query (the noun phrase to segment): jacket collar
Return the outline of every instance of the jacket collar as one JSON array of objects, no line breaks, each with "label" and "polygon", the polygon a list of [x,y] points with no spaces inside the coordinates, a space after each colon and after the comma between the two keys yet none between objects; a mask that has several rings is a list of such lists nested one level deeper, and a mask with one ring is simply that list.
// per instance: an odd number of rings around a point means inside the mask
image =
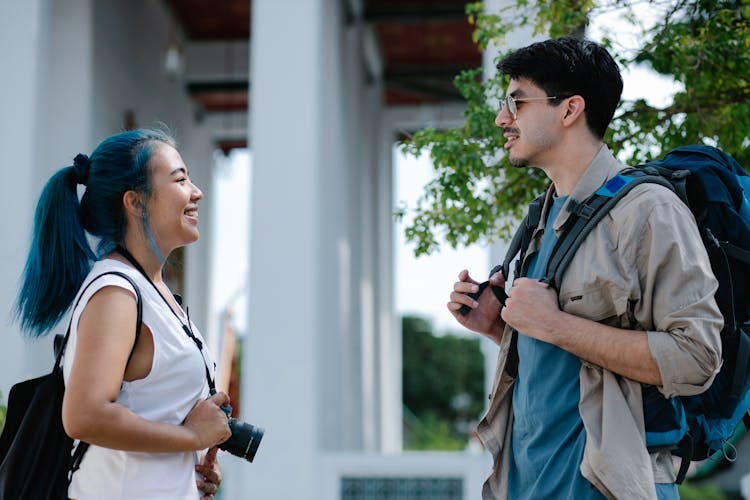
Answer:
[{"label": "jacket collar", "polygon": [[[616,175],[620,171],[627,167],[615,158],[610,150],[606,145],[602,145],[574,188],[563,206],[553,226],[556,233],[560,231],[569,218],[570,214],[578,205],[589,197],[607,181]],[[551,206],[554,187],[550,186],[547,191],[539,227],[545,226],[546,217]]]}]

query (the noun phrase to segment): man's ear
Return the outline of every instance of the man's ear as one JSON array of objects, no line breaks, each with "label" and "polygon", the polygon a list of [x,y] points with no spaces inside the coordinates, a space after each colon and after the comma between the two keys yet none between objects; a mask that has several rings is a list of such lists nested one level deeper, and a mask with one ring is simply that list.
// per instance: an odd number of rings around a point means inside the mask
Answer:
[{"label": "man's ear", "polygon": [[569,126],[575,123],[584,113],[586,103],[583,97],[578,95],[573,95],[565,100],[562,105],[564,113],[563,116],[563,126]]},{"label": "man's ear", "polygon": [[123,194],[123,205],[127,213],[137,217],[141,217],[143,212],[143,207],[142,198],[141,194],[136,192],[137,191],[129,190]]}]

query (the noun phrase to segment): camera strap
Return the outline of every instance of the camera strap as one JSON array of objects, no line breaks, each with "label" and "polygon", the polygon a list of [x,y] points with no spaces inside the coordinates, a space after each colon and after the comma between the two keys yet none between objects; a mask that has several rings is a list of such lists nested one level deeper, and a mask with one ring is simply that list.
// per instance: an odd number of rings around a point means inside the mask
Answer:
[{"label": "camera strap", "polygon": [[[185,306],[185,315],[187,322],[183,322],[181,317],[175,311],[164,296],[139,263],[131,253],[121,245],[117,245],[115,250],[131,263],[144,277],[151,285],[167,306],[172,313],[177,319],[181,325],[183,330],[186,334],[194,343],[198,349],[204,362],[205,372],[206,378],[209,388],[210,395],[214,395],[216,391],[214,379],[210,376],[210,370],[203,351],[203,343],[193,332],[189,315],[189,308]],[[174,298],[178,303],[181,308],[181,299]]]}]

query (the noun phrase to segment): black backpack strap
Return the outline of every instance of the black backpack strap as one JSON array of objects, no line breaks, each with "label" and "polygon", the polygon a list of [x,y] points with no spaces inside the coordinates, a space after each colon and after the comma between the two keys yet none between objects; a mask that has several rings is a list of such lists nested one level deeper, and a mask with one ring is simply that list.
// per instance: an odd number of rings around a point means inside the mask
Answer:
[{"label": "black backpack strap", "polygon": [[[544,194],[531,202],[527,213],[515,233],[512,239],[508,249],[503,263],[492,268],[489,274],[491,276],[502,269],[503,275],[507,280],[510,274],[510,266],[512,262],[516,257],[520,253],[522,259],[530,243],[534,231],[538,224],[541,217],[541,212],[544,199]],[[507,295],[504,289],[498,286],[490,285],[489,281],[485,281],[479,284],[479,288],[477,292],[466,294],[476,301],[489,285],[493,293],[501,305],[504,306]],[[473,310],[467,305],[462,305],[458,311],[463,317]],[[518,274],[519,269],[516,269],[516,274]]]},{"label": "black backpack strap", "polygon": [[[71,310],[72,311],[77,307],[86,290],[99,278],[106,275],[117,275],[123,278],[130,283],[134,290],[136,295],[137,308],[136,329],[135,340],[128,361],[131,359],[140,334],[140,328],[142,324],[142,298],[138,287],[132,278],[123,272],[115,271],[108,271],[97,276],[91,280],[81,292]],[[72,315],[65,335],[57,335],[54,340],[55,367],[59,367],[63,355],[68,341],[72,324]]]},{"label": "black backpack strap", "polygon": [[612,178],[596,192],[581,203],[573,204],[571,216],[557,241],[547,265],[544,277],[541,281],[548,283],[554,289],[558,290],[564,273],[575,254],[585,239],[601,219],[605,217],[614,206],[635,187],[645,182],[649,182],[662,185],[673,191],[672,183],[659,175],[653,175],[641,170],[629,170]]},{"label": "black backpack strap", "polygon": [[[123,278],[130,283],[134,290],[136,295],[137,310],[135,339],[128,360],[128,364],[132,357],[139,338],[142,324],[142,299],[139,288],[131,277],[124,273],[117,271],[110,271],[101,274],[92,279],[81,292],[72,309],[76,308],[85,292],[96,280],[105,275],[117,275]],[[68,474],[68,486],[70,485],[73,475],[80,467],[83,458],[90,445],[84,441],[79,441],[72,454]],[[60,366],[61,359],[67,345],[72,325],[72,314],[71,319],[64,337],[58,335],[55,339],[55,345],[56,357],[55,366],[56,368]]]},{"label": "black backpack strap", "polygon": [[750,431],[750,411],[749,411],[742,415],[742,421],[745,427],[746,431]]},{"label": "black backpack strap", "polygon": [[71,456],[71,460],[70,465],[68,470],[68,474],[67,483],[69,487],[72,481],[73,474],[78,470],[79,470],[84,456],[91,444],[81,441],[79,441],[74,450]]},{"label": "black backpack strap", "polygon": [[[745,251],[725,242],[719,241],[708,226],[702,227],[702,236],[707,250],[710,255],[719,255],[712,262],[712,267],[715,273],[717,273],[717,265],[722,264],[724,274],[729,291],[728,295],[729,301],[728,307],[724,307],[724,304],[719,304],[724,320],[725,326],[722,335],[726,329],[730,337],[737,335],[741,335],[737,320],[732,268],[729,259],[732,255],[727,251],[735,248],[740,251]],[[735,377],[739,376],[736,371]],[[744,381],[744,371],[742,375]]]},{"label": "black backpack strap", "polygon": [[738,260],[746,264],[750,264],[750,251],[746,250],[727,241],[720,241],[719,244],[726,254],[736,260]]},{"label": "black backpack strap", "polygon": [[729,396],[732,400],[739,401],[742,395],[745,379],[748,369],[748,360],[750,357],[750,337],[741,326],[737,331],[738,337],[738,343],[733,378]]},{"label": "black backpack strap", "polygon": [[682,484],[687,474],[694,452],[694,446],[693,439],[689,432],[688,432],[678,444],[677,451],[672,452],[681,458],[680,466],[676,476],[675,483],[678,484]]},{"label": "black backpack strap", "polygon": [[[510,265],[515,258],[519,255],[519,263],[522,261],[531,242],[534,232],[538,226],[541,218],[544,201],[546,197],[546,193],[531,201],[526,215],[513,238],[506,253],[502,266],[503,273],[506,279],[510,276]],[[515,270],[517,275],[520,275],[521,268],[519,264]],[[492,275],[496,272],[497,266],[491,272]]]},{"label": "black backpack strap", "polygon": [[[535,231],[541,220],[543,207],[547,194],[552,187],[550,187],[545,193],[535,199],[529,206],[528,212],[519,229],[520,236],[512,241],[503,263],[501,267],[507,280],[509,272],[511,262],[518,256],[517,263],[515,270],[515,276],[519,277],[524,275],[523,262]],[[518,334],[517,330],[513,329],[510,331],[511,337],[510,344],[505,366],[505,372],[514,379],[518,374],[519,358],[517,348]],[[494,267],[490,274],[494,274],[498,270],[498,266]],[[507,295],[504,289],[500,289],[505,297],[507,300]],[[495,288],[500,287],[493,287],[493,293]]]}]

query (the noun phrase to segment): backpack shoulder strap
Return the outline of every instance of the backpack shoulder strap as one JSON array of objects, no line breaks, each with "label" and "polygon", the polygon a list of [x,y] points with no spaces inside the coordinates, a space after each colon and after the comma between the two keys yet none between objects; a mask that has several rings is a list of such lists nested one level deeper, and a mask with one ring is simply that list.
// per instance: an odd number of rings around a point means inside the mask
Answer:
[{"label": "backpack shoulder strap", "polygon": [[[522,268],[522,262],[532,239],[534,231],[538,226],[541,219],[542,211],[547,191],[531,202],[526,215],[513,237],[505,256],[503,263],[494,267],[490,272],[490,276],[501,269],[506,280],[510,277],[510,265],[518,255],[517,265],[515,271],[515,276],[520,276]],[[505,370],[510,376],[515,378],[518,373],[519,358],[517,348],[518,332],[514,329],[510,332],[511,338]],[[500,303],[504,306],[507,295],[503,288],[492,285],[491,289]]]},{"label": "backpack shoulder strap", "polygon": [[[520,253],[521,259],[526,252],[531,241],[534,231],[537,227],[540,221],[544,202],[546,196],[546,192],[533,200],[529,205],[527,213],[515,233],[509,246],[502,264],[494,267],[490,273],[490,276],[502,268],[504,277],[507,279],[510,273],[510,266],[513,261]],[[516,268],[516,273],[520,270]]]},{"label": "backpack shoulder strap", "polygon": [[[142,324],[142,298],[138,287],[133,279],[125,273],[118,271],[108,271],[97,276],[89,282],[79,295],[79,296],[72,308],[71,311],[77,307],[85,291],[98,279],[106,275],[116,275],[121,277],[130,283],[134,290],[136,295],[136,302],[137,310],[135,340],[128,361],[129,362],[132,357],[134,349],[139,337]],[[58,334],[54,340],[55,367],[59,366],[68,341],[72,324],[72,315],[66,332],[64,336]]]},{"label": "backpack shoulder strap", "polygon": [[564,273],[573,257],[587,236],[599,222],[614,206],[634,188],[642,183],[649,182],[663,185],[674,192],[675,188],[672,183],[661,175],[656,170],[650,171],[646,169],[628,169],[612,178],[588,198],[572,207],[572,216],[568,221],[553,250],[542,281],[547,283],[558,291]]},{"label": "backpack shoulder strap", "polygon": [[[528,247],[532,237],[534,229],[538,226],[545,195],[543,194],[532,201],[525,217],[514,234],[508,249],[503,263],[493,267],[489,274],[490,277],[498,271],[502,270],[503,276],[507,279],[510,273],[510,266],[513,260],[520,254],[522,259]],[[491,289],[500,304],[504,305],[507,295],[503,288],[490,284],[489,281],[480,282],[478,291],[466,294],[476,300],[483,292],[488,285]],[[471,312],[471,307],[464,305],[457,311],[464,316]],[[515,273],[518,274],[518,268]]]}]

